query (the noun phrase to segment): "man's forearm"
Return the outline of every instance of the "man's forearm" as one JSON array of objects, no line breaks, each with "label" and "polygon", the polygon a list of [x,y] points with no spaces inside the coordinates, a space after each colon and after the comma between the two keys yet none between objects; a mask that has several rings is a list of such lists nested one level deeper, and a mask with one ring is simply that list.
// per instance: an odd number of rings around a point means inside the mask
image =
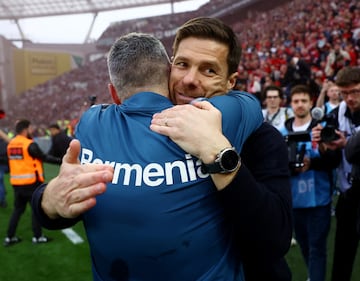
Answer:
[{"label": "man's forearm", "polygon": [[281,135],[276,129],[267,124],[263,124],[260,129],[250,136],[244,145],[241,155],[242,157],[242,164],[233,182],[228,186],[219,192],[219,197],[223,200],[226,213],[231,218],[236,230],[237,243],[241,252],[251,259],[269,259],[283,257],[289,248],[292,234],[292,209],[291,188],[287,154],[287,148]]},{"label": "man's forearm", "polygon": [[242,165],[233,181],[225,188],[219,192],[220,197],[224,203],[226,212],[233,222],[236,230],[236,235],[241,251],[249,256],[253,256],[259,258],[259,254],[265,259],[282,257],[288,250],[292,234],[292,215],[290,184],[289,179],[287,174],[280,175],[267,183],[259,183],[245,165]]}]

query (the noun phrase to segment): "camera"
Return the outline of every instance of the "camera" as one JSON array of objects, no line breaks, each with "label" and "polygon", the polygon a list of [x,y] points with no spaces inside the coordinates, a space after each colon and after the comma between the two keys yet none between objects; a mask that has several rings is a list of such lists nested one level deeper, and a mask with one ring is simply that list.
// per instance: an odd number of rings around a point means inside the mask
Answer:
[{"label": "camera", "polygon": [[320,123],[321,122],[326,122],[325,126],[321,131],[320,137],[322,142],[330,142],[338,139],[340,137],[336,134],[335,129],[336,131],[338,127],[337,124],[337,119],[336,115],[332,112],[329,112],[331,113],[325,115],[323,109],[318,107],[314,107],[311,113],[312,118],[316,120]]},{"label": "camera", "polygon": [[298,132],[289,132],[289,134],[284,137],[285,141],[287,145],[288,152],[289,168],[293,170],[293,169],[300,168],[304,166],[303,162],[306,150],[306,144],[303,142],[307,142],[311,141],[311,139],[310,132],[306,131],[300,131]]}]

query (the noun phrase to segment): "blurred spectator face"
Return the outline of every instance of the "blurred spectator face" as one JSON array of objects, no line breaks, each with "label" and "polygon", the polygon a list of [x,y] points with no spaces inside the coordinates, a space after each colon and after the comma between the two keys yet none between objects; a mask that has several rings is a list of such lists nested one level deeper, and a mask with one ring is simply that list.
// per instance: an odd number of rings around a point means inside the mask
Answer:
[{"label": "blurred spectator face", "polygon": [[287,65],[284,65],[284,64],[280,66],[280,73],[285,74],[287,70],[288,66],[287,68]]},{"label": "blurred spectator face", "polygon": [[293,94],[291,98],[291,106],[293,110],[294,114],[297,118],[304,118],[308,116],[312,107],[312,102],[309,95],[305,93],[295,93],[297,94]]},{"label": "blurred spectator face", "polygon": [[327,96],[330,98],[328,99],[336,100],[334,99],[339,99],[339,90],[338,86],[334,84],[334,85],[331,86],[327,91]]},{"label": "blurred spectator face", "polygon": [[26,129],[27,131],[26,133],[28,139],[29,137],[29,139],[33,138],[33,137],[35,130],[34,126],[30,124],[30,126]]},{"label": "blurred spectator face", "polygon": [[336,43],[334,46],[334,50],[337,55],[340,51],[341,47],[342,46],[338,43]]},{"label": "blurred spectator face", "polygon": [[266,98],[265,100],[267,109],[268,108],[276,109],[280,108],[281,100],[281,98],[278,91],[274,90],[268,90],[266,93]]},{"label": "blurred spectator face", "polygon": [[190,37],[181,41],[173,58],[169,83],[171,101],[177,104],[183,104],[191,102],[194,98],[203,97],[209,98],[213,96],[222,94],[232,89],[236,82],[237,72],[228,75],[227,55],[229,51],[226,45],[207,39],[201,39]]},{"label": "blurred spectator face", "polygon": [[50,134],[52,136],[58,135],[57,134],[61,131],[59,129],[55,128],[49,128]]},{"label": "blurred spectator face", "polygon": [[360,109],[360,83],[356,84],[355,84],[345,87],[339,87],[340,94],[343,99],[346,103],[351,112],[359,111]]}]

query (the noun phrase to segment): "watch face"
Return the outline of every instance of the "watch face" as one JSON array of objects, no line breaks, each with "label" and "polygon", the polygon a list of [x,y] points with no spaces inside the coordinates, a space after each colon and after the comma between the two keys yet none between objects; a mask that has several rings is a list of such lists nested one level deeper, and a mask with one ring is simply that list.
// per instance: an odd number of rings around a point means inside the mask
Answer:
[{"label": "watch face", "polygon": [[229,149],[231,150],[224,151],[224,152],[221,158],[221,166],[226,170],[231,171],[235,169],[238,165],[239,160],[239,156],[236,151]]}]

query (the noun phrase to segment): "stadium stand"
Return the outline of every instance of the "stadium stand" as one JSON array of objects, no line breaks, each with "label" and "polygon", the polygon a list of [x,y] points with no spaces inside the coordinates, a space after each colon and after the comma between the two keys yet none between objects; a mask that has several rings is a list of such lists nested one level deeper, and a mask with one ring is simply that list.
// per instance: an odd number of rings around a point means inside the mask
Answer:
[{"label": "stadium stand", "polygon": [[[89,103],[88,98],[94,94],[97,98],[97,103],[111,102],[107,90],[108,77],[105,56],[108,49],[117,36],[134,31],[152,33],[162,40],[170,54],[172,41],[177,27],[190,18],[197,16],[217,16],[233,27],[242,45],[243,51],[242,61],[239,67],[241,88],[251,91],[259,88],[252,85],[250,77],[257,77],[260,82],[260,89],[266,84],[273,83],[285,88],[290,85],[289,74],[292,58],[299,58],[310,70],[308,81],[315,91],[319,91],[320,85],[324,78],[333,78],[337,70],[346,64],[359,65],[360,59],[359,53],[360,47],[360,5],[358,1],[337,1],[325,0],[321,1],[305,0],[281,1],[260,1],[212,0],[196,11],[119,22],[113,24],[106,29],[96,43],[98,49],[103,51],[103,57],[25,92],[18,98],[13,97],[10,102],[10,109],[7,113],[7,117],[3,121],[3,126],[11,128],[13,121],[20,117],[27,117],[40,127],[60,119],[72,120],[77,118],[87,107]],[[329,56],[337,43],[346,55],[337,66],[329,65]],[[335,68],[332,73],[326,73],[326,69]]]}]

